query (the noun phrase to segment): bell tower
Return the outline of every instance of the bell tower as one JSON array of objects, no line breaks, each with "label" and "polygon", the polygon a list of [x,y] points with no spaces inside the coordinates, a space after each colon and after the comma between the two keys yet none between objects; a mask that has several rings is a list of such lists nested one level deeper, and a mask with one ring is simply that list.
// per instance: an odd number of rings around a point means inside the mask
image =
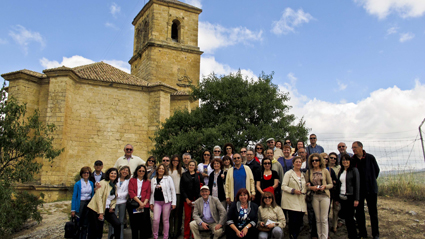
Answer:
[{"label": "bell tower", "polygon": [[151,83],[160,82],[164,83],[176,88],[180,91],[188,92],[190,84],[198,85],[200,76],[200,59],[202,52],[198,46],[198,18],[202,10],[188,4],[175,0],[150,0],[143,8],[134,19],[132,23],[135,26],[133,55],[129,62],[131,65],[131,74],[136,76]]}]

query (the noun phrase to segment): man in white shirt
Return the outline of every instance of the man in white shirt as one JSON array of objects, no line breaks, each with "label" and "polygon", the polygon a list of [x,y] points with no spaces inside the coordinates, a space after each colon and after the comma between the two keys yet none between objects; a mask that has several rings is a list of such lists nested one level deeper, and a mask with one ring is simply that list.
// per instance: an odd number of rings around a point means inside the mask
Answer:
[{"label": "man in white shirt", "polygon": [[140,165],[145,165],[146,162],[139,157],[132,155],[133,151],[133,147],[131,144],[127,144],[124,148],[124,153],[126,154],[122,157],[118,158],[114,166],[114,167],[118,169],[121,167],[126,165],[130,167],[130,176],[133,174],[135,169]]}]

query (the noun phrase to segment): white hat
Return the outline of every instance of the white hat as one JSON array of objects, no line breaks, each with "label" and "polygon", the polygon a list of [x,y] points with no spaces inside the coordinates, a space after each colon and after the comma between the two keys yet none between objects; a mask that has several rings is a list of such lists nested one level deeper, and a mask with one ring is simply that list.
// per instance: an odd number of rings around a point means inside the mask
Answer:
[{"label": "white hat", "polygon": [[273,141],[274,141],[274,138],[270,138],[266,140],[266,142]]},{"label": "white hat", "polygon": [[202,186],[200,190],[201,190],[201,191],[205,189],[208,190],[209,190],[209,187],[205,185],[203,186]]}]

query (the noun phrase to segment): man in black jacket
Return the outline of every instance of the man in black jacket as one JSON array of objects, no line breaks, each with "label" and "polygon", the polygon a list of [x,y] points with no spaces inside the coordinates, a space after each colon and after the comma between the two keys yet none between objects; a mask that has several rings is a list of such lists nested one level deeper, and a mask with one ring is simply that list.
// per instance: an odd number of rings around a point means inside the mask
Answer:
[{"label": "man in black jacket", "polygon": [[372,231],[372,235],[374,239],[379,239],[378,215],[377,208],[377,196],[378,190],[377,179],[380,173],[380,169],[378,165],[374,156],[365,152],[363,149],[363,145],[360,141],[355,141],[352,145],[352,149],[354,154],[353,159],[357,168],[359,172],[360,178],[360,198],[359,203],[356,210],[356,217],[359,229],[359,233],[360,237],[366,238],[367,236],[364,207],[365,198],[367,203],[371,223]]}]

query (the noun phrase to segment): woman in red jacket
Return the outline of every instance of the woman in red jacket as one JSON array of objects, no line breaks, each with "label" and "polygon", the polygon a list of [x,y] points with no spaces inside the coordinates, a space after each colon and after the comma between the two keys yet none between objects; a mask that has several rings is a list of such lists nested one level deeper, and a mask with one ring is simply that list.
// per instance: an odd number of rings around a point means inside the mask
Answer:
[{"label": "woman in red jacket", "polygon": [[139,207],[135,208],[128,204],[127,209],[130,216],[130,224],[132,231],[132,239],[146,239],[150,237],[152,233],[150,217],[149,204],[149,200],[151,193],[151,186],[150,182],[147,177],[147,168],[143,165],[139,165],[136,169],[133,174],[133,178],[131,178],[129,183],[128,190],[129,198],[135,201],[139,204]]}]

